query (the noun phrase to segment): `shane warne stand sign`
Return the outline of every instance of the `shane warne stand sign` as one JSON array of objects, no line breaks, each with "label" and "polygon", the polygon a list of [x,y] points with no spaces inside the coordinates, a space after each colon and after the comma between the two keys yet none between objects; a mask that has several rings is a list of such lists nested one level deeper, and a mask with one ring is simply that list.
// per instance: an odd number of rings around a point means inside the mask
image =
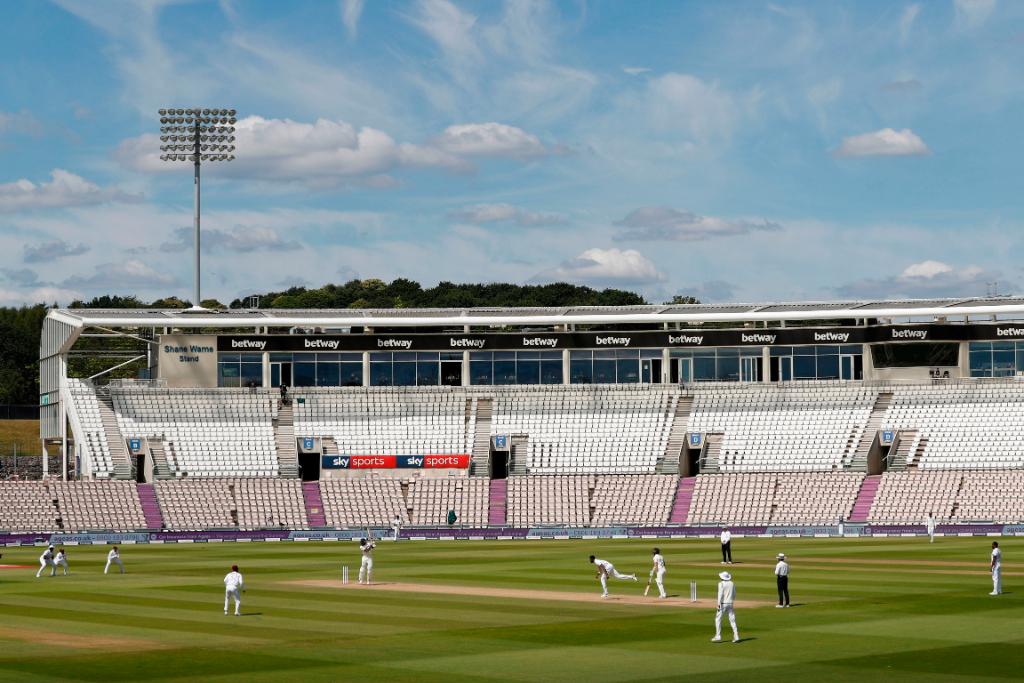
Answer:
[{"label": "shane warne stand sign", "polygon": [[345,455],[323,455],[321,465],[322,469],[393,469],[397,468],[408,469],[465,469],[469,467],[471,457],[467,454],[388,455]]}]

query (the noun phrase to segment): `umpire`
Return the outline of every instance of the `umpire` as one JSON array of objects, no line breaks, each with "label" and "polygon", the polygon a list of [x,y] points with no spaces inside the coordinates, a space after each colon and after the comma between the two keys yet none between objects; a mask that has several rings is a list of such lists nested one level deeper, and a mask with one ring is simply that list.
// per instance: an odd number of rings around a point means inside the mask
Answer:
[{"label": "umpire", "polygon": [[778,598],[779,600],[777,608],[790,607],[790,597],[788,585],[788,579],[790,567],[786,561],[784,553],[780,553],[776,556],[778,561],[774,570],[777,580]]}]

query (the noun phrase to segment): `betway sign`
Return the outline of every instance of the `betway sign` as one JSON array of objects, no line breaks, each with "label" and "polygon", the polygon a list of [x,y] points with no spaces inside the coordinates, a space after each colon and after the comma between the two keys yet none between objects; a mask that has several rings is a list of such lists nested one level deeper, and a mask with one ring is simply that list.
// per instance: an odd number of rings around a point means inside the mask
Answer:
[{"label": "betway sign", "polygon": [[455,334],[421,334],[273,335],[226,335],[218,337],[218,352],[257,351],[280,352],[384,352],[467,351],[471,353],[486,351],[554,351],[566,349],[648,349],[747,346],[780,346],[967,341],[1006,338],[1024,338],[1024,325],[994,324],[964,324],[889,325],[865,327],[726,329],[638,330],[615,332],[567,332]]}]

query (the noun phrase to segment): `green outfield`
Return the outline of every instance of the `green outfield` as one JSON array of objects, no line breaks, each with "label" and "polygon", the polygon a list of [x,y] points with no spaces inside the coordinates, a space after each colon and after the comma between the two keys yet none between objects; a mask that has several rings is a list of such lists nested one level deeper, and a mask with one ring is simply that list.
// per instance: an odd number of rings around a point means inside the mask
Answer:
[{"label": "green outfield", "polygon": [[[720,568],[716,541],[559,541],[382,543],[376,552],[376,580],[403,589],[340,587],[340,565],[358,568],[358,547],[349,543],[208,544],[123,547],[127,575],[102,575],[106,547],[70,547],[71,577],[34,579],[38,548],[5,548],[0,564],[31,565],[32,569],[0,569],[0,681],[216,680],[221,681],[680,681],[841,681],[1004,680],[1024,677],[1024,568],[1024,539],[1004,539],[1004,596],[992,598],[987,562],[991,538],[911,539],[735,539],[733,571],[740,598],[769,605],[737,609],[743,643],[711,643],[714,610],[704,607],[593,600],[599,589],[586,556],[592,552],[615,563],[620,570],[646,573],[651,546],[659,544],[667,560],[669,592],[689,599],[689,580],[697,580],[700,598],[711,598]],[[232,562],[240,564],[247,586],[241,618],[222,616],[223,577]],[[772,566],[779,550],[791,557],[793,609],[776,609]],[[644,583],[615,581],[611,587],[615,595],[640,596]],[[515,590],[557,592],[560,600],[514,594]],[[454,587],[438,593],[426,584]]]}]

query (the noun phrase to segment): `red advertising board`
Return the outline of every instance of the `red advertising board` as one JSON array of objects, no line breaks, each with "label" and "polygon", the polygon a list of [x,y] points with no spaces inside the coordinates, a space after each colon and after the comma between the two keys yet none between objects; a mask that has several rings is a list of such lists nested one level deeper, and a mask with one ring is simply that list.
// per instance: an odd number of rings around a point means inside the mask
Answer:
[{"label": "red advertising board", "polygon": [[465,469],[469,467],[470,461],[470,456],[466,454],[429,454],[425,456],[423,468],[442,468]]},{"label": "red advertising board", "polygon": [[391,469],[396,467],[396,457],[393,455],[350,455],[349,460],[348,469]]}]

